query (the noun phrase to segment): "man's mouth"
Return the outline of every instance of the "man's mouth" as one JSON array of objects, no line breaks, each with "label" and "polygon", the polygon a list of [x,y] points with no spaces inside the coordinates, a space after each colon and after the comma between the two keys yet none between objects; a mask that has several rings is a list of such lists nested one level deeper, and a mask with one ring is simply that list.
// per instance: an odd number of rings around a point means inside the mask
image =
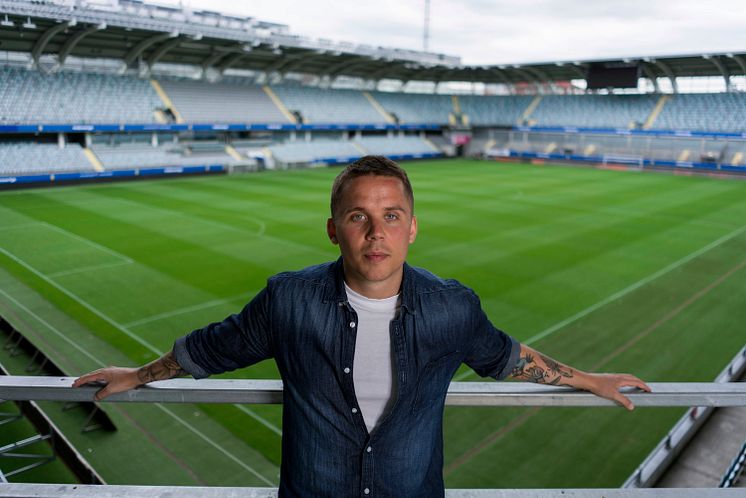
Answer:
[{"label": "man's mouth", "polygon": [[364,256],[368,261],[375,262],[379,262],[383,260],[388,257],[388,255],[384,253],[380,252],[370,252],[372,253],[368,253],[364,254]]}]

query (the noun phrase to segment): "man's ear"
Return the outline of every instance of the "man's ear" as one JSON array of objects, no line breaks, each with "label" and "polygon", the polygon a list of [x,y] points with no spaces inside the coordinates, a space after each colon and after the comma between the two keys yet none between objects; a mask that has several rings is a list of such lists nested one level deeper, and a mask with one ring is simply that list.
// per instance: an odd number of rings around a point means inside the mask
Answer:
[{"label": "man's ear", "polygon": [[327,234],[331,242],[336,245],[338,244],[338,240],[336,234],[336,226],[334,222],[333,218],[329,217],[327,221]]},{"label": "man's ear", "polygon": [[417,233],[417,220],[415,216],[413,214],[410,227],[409,240],[409,244],[411,244],[415,241]]}]

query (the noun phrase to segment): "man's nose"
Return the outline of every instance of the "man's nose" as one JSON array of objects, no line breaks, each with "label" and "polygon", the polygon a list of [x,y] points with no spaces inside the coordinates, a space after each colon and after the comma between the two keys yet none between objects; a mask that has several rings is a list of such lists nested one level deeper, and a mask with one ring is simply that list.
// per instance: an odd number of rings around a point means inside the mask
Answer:
[{"label": "man's nose", "polygon": [[383,238],[384,234],[383,229],[383,223],[378,220],[370,220],[368,228],[367,238],[374,240]]}]

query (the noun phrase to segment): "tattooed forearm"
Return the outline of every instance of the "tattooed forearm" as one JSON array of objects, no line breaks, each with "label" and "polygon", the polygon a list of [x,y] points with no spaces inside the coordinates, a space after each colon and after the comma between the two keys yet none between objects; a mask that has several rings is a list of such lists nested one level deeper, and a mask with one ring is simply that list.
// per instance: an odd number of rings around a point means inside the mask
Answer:
[{"label": "tattooed forearm", "polygon": [[512,372],[512,376],[518,379],[536,383],[540,383],[564,386],[570,385],[567,381],[572,378],[574,374],[572,369],[558,362],[539,353],[533,352],[524,346],[522,346],[520,357],[518,362]]},{"label": "tattooed forearm", "polygon": [[140,368],[137,373],[138,380],[144,384],[150,382],[158,380],[164,380],[179,376],[188,374],[183,370],[173,356],[173,352],[169,352],[160,358]]}]

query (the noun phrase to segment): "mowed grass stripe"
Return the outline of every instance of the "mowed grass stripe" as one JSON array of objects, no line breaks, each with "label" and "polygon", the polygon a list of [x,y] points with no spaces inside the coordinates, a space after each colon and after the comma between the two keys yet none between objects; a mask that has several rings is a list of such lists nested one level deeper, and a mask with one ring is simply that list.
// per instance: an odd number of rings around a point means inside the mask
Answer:
[{"label": "mowed grass stripe", "polygon": [[[159,403],[154,403],[153,405],[170,416],[180,424],[229,459],[256,477],[261,483],[271,486],[276,486],[276,481],[268,479],[254,468],[237,457],[187,421]],[[100,369],[107,365],[97,357],[64,334],[51,324],[10,295],[0,289],[0,293],[3,297],[36,320],[60,339],[68,344],[88,359]],[[145,429],[141,429],[166,455],[188,471],[198,482],[205,483],[195,476],[194,471]],[[128,416],[131,421],[135,420]]]},{"label": "mowed grass stripe", "polygon": [[[746,266],[746,260],[744,259],[701,289],[697,289],[694,293],[657,320],[623,344],[596,362],[588,371],[599,371],[611,362],[629,350],[632,346],[636,345],[657,329],[681,314],[685,310],[722,284],[727,279]],[[468,462],[494,443],[499,439],[506,436],[524,425],[530,418],[539,413],[540,409],[536,408],[527,411],[513,420],[506,426],[501,428],[454,460],[446,467],[445,474],[449,475]]]},{"label": "mowed grass stripe", "polygon": [[[720,237],[746,218],[744,182],[562,167],[540,167],[468,161],[405,163],[415,190],[421,231],[409,259],[447,277],[454,277],[477,290],[490,317],[499,326],[524,339],[615,292]],[[179,251],[182,239],[192,244],[201,236],[213,236],[212,253],[253,262],[257,271],[243,272],[243,278],[218,284],[222,273],[213,274],[213,290],[222,287],[220,293],[209,293],[191,283],[179,283],[190,295],[182,304],[142,294],[142,305],[130,300],[127,305],[143,309],[132,321],[217,300],[262,286],[267,275],[335,257],[335,250],[323,235],[331,180],[339,170],[333,169],[273,172],[232,177],[195,178],[51,190],[44,195],[84,211],[102,212],[122,221],[112,233],[86,220],[68,221],[63,227],[118,250],[139,235],[127,226],[140,224],[167,236],[152,250]],[[540,477],[541,486],[561,487],[582,478],[598,486],[617,485],[639,458],[678,412],[642,411],[631,416],[588,410],[547,410],[490,447],[448,477],[450,487],[505,487],[538,485],[534,467],[546,450],[560,461]],[[656,321],[680,290],[698,286],[709,273],[724,270],[717,259],[733,258],[737,237],[701,258],[579,320],[542,341],[539,349],[586,369]],[[719,294],[743,277],[737,272],[716,289],[696,303],[610,363],[608,367],[666,377],[681,372],[671,360],[696,342],[705,353],[690,375],[698,375],[730,359],[734,338],[703,346],[695,331],[684,330],[673,342],[669,328],[706,302],[712,305],[710,320],[726,330],[739,297]],[[458,408],[446,410],[446,459],[448,464],[522,413],[520,409],[491,410]],[[246,415],[230,407],[205,407],[240,438],[279,458],[276,434],[258,443],[247,428]],[[154,338],[198,325],[201,317],[212,320],[217,308],[192,311],[137,326],[138,332]],[[3,203],[31,215],[47,210],[43,199],[33,207],[23,196],[1,197]],[[626,447],[605,461],[590,444],[597,441],[621,442]],[[272,376],[278,373],[267,361],[232,376]],[[667,338],[666,361],[652,361],[647,344],[659,345],[662,337]],[[171,278],[152,256],[149,278]],[[252,406],[261,416],[279,418],[279,407]],[[182,273],[203,272],[203,266],[183,261],[178,265]],[[590,455],[595,464],[577,469],[577,454]],[[275,239],[310,245],[321,252],[306,252]],[[257,237],[258,224],[248,219],[255,216],[266,224],[266,237]],[[63,282],[75,289],[86,283],[72,275]],[[496,465],[515,469],[508,476],[495,472]],[[117,274],[123,284],[136,275]],[[632,428],[639,424],[632,437],[619,429]],[[133,254],[145,250],[145,245],[134,244]],[[568,442],[565,426],[576,433]],[[12,216],[8,222],[22,222],[23,218]],[[592,432],[611,431],[607,437]],[[110,293],[105,302],[118,300]],[[506,461],[501,449],[513,459]]]},{"label": "mowed grass stripe", "polygon": [[[631,371],[650,381],[710,381],[743,345],[744,336],[739,329],[746,313],[746,296],[743,292],[746,274],[742,267],[732,273],[732,264],[746,247],[746,238],[742,237],[716,249],[700,260],[691,262],[685,271],[671,273],[655,285],[645,287],[618,302],[606,314],[598,314],[543,341],[538,349],[580,368],[590,370],[597,361],[606,357],[613,359],[605,368],[611,371]],[[568,487],[616,486],[625,479],[681,413],[680,409],[638,410],[632,414],[611,410],[552,409],[526,415],[527,410],[466,410],[448,409],[447,414],[447,466],[478,447],[480,455],[461,467],[456,465],[447,481],[451,487],[470,486],[472,482],[500,483],[501,487]],[[633,335],[650,328],[714,281],[719,281],[717,288],[711,289],[697,301],[618,356],[610,357]],[[539,465],[549,457],[552,464],[536,473],[532,464]],[[511,472],[496,476],[496,469],[507,469]],[[728,277],[722,281],[717,277],[724,274]],[[510,425],[514,432],[503,430]]]},{"label": "mowed grass stripe", "polygon": [[[98,226],[106,226],[110,231],[134,235],[138,241],[146,241],[157,246],[161,249],[144,252],[136,252],[134,257],[139,265],[146,264],[158,272],[164,271],[164,265],[159,263],[164,259],[173,263],[180,251],[184,251],[184,246],[189,246],[188,242],[171,239],[164,243],[160,234],[131,223],[125,223],[97,214],[101,211],[99,205],[86,203],[84,210],[55,200],[45,199],[50,213],[66,212],[69,219],[84,218],[91,224]],[[165,345],[159,347],[147,341],[118,322],[102,311],[117,305],[119,300],[103,300],[99,303],[91,303],[13,257],[16,262],[71,298],[75,302],[94,314],[111,326],[105,337],[131,356],[136,363],[143,363],[161,355],[172,344],[173,338],[165,338]],[[215,278],[216,274],[221,279],[216,283],[221,289],[229,278],[240,278],[241,268],[227,257],[204,255],[206,251],[198,250],[194,252],[195,263],[176,262],[169,277],[179,281],[184,268],[199,264],[204,265],[205,256],[210,262],[219,263],[223,270],[221,275],[213,268],[203,268],[183,275],[201,276],[208,279]],[[241,412],[257,421],[246,425],[254,431],[254,438],[263,441],[267,438],[260,432],[267,431],[276,439],[281,432],[278,414],[269,420],[250,408],[238,407]],[[99,288],[100,282],[93,276],[88,276],[78,282],[94,298],[100,294]],[[135,351],[132,345],[116,337],[116,333],[122,333],[144,347],[146,351]],[[279,448],[269,447],[273,450],[267,456],[272,462],[279,463]],[[128,246],[120,252],[134,251],[133,246]],[[192,282],[186,282],[191,288],[198,289]],[[164,247],[173,248],[173,252],[165,251]],[[105,332],[99,327],[94,327],[97,332]],[[32,214],[41,215],[40,211],[36,210]],[[115,209],[102,212],[116,213]],[[253,265],[246,263],[244,267]]]}]

